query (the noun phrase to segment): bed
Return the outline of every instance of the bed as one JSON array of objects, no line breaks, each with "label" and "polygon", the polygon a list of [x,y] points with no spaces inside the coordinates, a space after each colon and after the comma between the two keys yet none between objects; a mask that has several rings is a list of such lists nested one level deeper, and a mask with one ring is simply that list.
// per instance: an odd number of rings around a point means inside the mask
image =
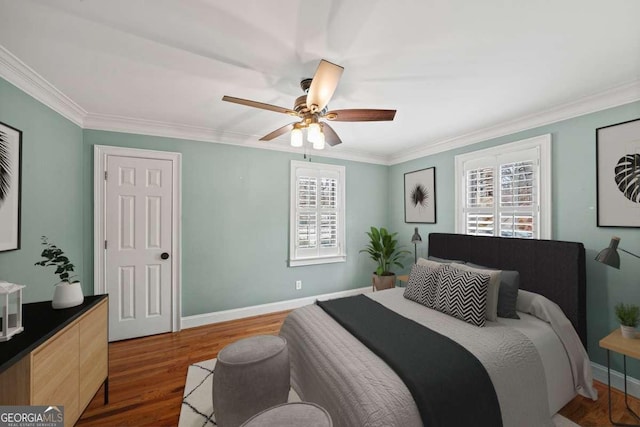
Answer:
[{"label": "bed", "polygon": [[[478,328],[404,298],[402,287],[366,295],[390,310],[451,339],[467,349],[481,362],[492,381],[499,403],[503,426],[552,425],[551,417],[578,393],[594,398],[590,368],[583,345],[586,341],[585,255],[583,244],[568,242],[480,237],[432,232],[429,236],[429,256],[464,261],[505,270],[520,271],[520,289],[530,291],[531,300],[532,314],[520,312],[520,320],[498,318],[498,322],[488,322],[484,328]],[[424,424],[418,406],[406,384],[391,367],[316,304],[293,311],[285,321],[280,333],[289,343],[292,386],[303,400],[315,402],[329,410],[336,426],[419,426]],[[535,305],[545,298],[558,304]],[[461,398],[456,392],[446,398],[453,400]],[[557,314],[554,307],[559,307],[565,315]]]}]

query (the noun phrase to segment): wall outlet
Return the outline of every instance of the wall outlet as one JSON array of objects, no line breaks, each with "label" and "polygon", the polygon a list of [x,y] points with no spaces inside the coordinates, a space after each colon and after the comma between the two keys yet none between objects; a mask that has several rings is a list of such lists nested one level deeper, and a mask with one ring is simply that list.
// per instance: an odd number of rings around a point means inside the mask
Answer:
[{"label": "wall outlet", "polygon": [[297,280],[296,283],[296,290],[301,290],[302,288],[302,282],[301,280]]}]

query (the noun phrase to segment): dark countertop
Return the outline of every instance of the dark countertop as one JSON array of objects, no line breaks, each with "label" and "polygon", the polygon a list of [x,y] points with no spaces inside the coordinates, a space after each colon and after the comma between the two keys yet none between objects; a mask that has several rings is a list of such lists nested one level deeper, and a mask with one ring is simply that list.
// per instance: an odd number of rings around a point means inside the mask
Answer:
[{"label": "dark countertop", "polygon": [[0,374],[57,333],[107,297],[107,295],[97,295],[95,296],[85,296],[83,304],[78,306],[65,309],[53,309],[50,301],[23,304],[23,324],[24,330],[20,333],[13,335],[9,341],[0,342]]}]

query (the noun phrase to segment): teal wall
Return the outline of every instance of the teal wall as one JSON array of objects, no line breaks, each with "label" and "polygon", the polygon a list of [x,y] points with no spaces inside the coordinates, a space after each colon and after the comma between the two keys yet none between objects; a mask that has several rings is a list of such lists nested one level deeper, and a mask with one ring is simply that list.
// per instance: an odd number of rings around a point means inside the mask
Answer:
[{"label": "teal wall", "polygon": [[[429,167],[436,166],[437,224],[417,224],[424,241],[430,232],[454,232],[455,227],[454,208],[454,155],[550,133],[552,137],[552,239],[582,242],[586,248],[587,268],[587,319],[588,351],[592,361],[606,365],[606,354],[598,345],[598,341],[619,325],[614,317],[613,306],[619,302],[632,302],[640,305],[640,261],[621,252],[621,269],[617,270],[598,263],[593,260],[599,250],[607,246],[612,235],[617,235],[622,238],[620,247],[640,255],[640,229],[620,228],[597,228],[596,223],[596,155],[595,128],[640,118],[640,102],[631,104],[590,114],[449,151],[392,166],[389,178],[390,209],[389,216],[391,229],[398,231],[401,239],[405,241],[411,240],[414,224],[404,224],[403,197],[404,173]],[[632,371],[635,377],[640,377],[640,364],[633,362]],[[419,247],[419,254],[424,255],[428,252],[426,243]],[[615,359],[616,367],[620,370],[619,360]]]},{"label": "teal wall", "polygon": [[[302,160],[302,154],[296,154],[226,145],[110,132],[84,130],[83,164],[92,165],[94,145],[108,145],[178,152],[182,153],[182,213],[182,282],[183,316],[192,315],[298,298],[365,286],[369,284],[373,263],[357,251],[367,243],[365,232],[370,225],[385,225],[388,221],[386,205],[387,195],[388,167],[363,163],[313,157],[313,161],[346,165],[347,199],[346,222],[347,262],[290,268],[287,264],[288,254],[290,160]],[[93,242],[93,166],[84,171],[84,244],[88,254]],[[92,257],[86,256],[85,271],[93,271]],[[295,291],[295,280],[303,280],[303,290]]]},{"label": "teal wall", "polygon": [[[23,131],[22,184],[22,246],[20,250],[0,253],[0,279],[27,285],[23,295],[26,302],[51,300],[56,279],[52,271],[32,265],[40,259],[40,235],[46,235],[67,253],[76,266],[85,294],[93,294],[93,146],[97,144],[180,152],[183,156],[182,283],[182,304],[184,316],[206,313],[339,291],[369,285],[373,263],[357,251],[367,243],[365,232],[370,225],[384,226],[389,220],[386,207],[389,167],[317,157],[312,160],[346,166],[347,196],[347,262],[333,264],[288,268],[289,173],[291,159],[302,160],[302,155],[219,144],[98,131],[84,130],[0,78],[0,121]],[[295,280],[303,280],[303,290],[295,291]]]},{"label": "teal wall", "polygon": [[[51,299],[55,280],[52,271],[33,266],[41,251],[39,237],[44,234],[64,249],[76,265],[86,294],[91,294],[93,289],[93,147],[97,144],[181,152],[183,156],[183,236],[183,315],[187,316],[332,292],[369,285],[372,262],[357,251],[367,243],[365,232],[370,225],[388,225],[392,231],[398,231],[400,240],[409,242],[414,225],[404,223],[403,196],[403,173],[432,166],[436,166],[437,225],[420,224],[419,229],[425,240],[429,232],[452,232],[454,228],[454,155],[548,133],[552,133],[553,191],[553,239],[583,242],[587,250],[588,351],[593,361],[605,364],[605,354],[597,345],[598,340],[617,326],[612,308],[619,301],[640,303],[640,262],[622,253],[622,269],[618,271],[592,261],[597,251],[607,245],[612,234],[622,237],[621,247],[640,254],[640,229],[596,228],[595,128],[640,117],[640,102],[610,109],[389,167],[317,157],[312,160],[345,165],[347,174],[347,263],[288,268],[289,161],[302,155],[219,144],[98,131],[83,130],[0,78],[0,121],[23,131],[22,188],[22,246],[21,250],[0,253],[0,279],[27,285],[24,296],[27,302]],[[632,362],[631,373],[640,378],[640,366]],[[294,291],[294,280],[303,280],[303,291]],[[427,248],[425,243],[419,247],[419,255],[425,255]]]},{"label": "teal wall", "polygon": [[80,128],[4,80],[0,78],[0,121],[22,131],[22,145],[21,250],[0,252],[0,279],[26,285],[23,296],[26,301],[50,300],[53,295],[53,286],[58,281],[51,268],[34,267],[34,263],[40,259],[40,236],[45,235],[65,251],[74,264],[81,280],[85,279],[83,264],[85,255],[82,236],[83,198],[82,184],[83,174],[82,148],[83,136]]}]

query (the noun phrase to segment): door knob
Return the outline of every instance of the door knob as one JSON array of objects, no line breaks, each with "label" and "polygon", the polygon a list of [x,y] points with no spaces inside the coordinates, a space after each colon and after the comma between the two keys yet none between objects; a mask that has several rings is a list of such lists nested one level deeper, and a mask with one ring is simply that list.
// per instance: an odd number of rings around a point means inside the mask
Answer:
[{"label": "door knob", "polygon": [[165,260],[169,259],[170,256],[169,253],[165,252],[164,251],[161,255],[161,259]]}]

